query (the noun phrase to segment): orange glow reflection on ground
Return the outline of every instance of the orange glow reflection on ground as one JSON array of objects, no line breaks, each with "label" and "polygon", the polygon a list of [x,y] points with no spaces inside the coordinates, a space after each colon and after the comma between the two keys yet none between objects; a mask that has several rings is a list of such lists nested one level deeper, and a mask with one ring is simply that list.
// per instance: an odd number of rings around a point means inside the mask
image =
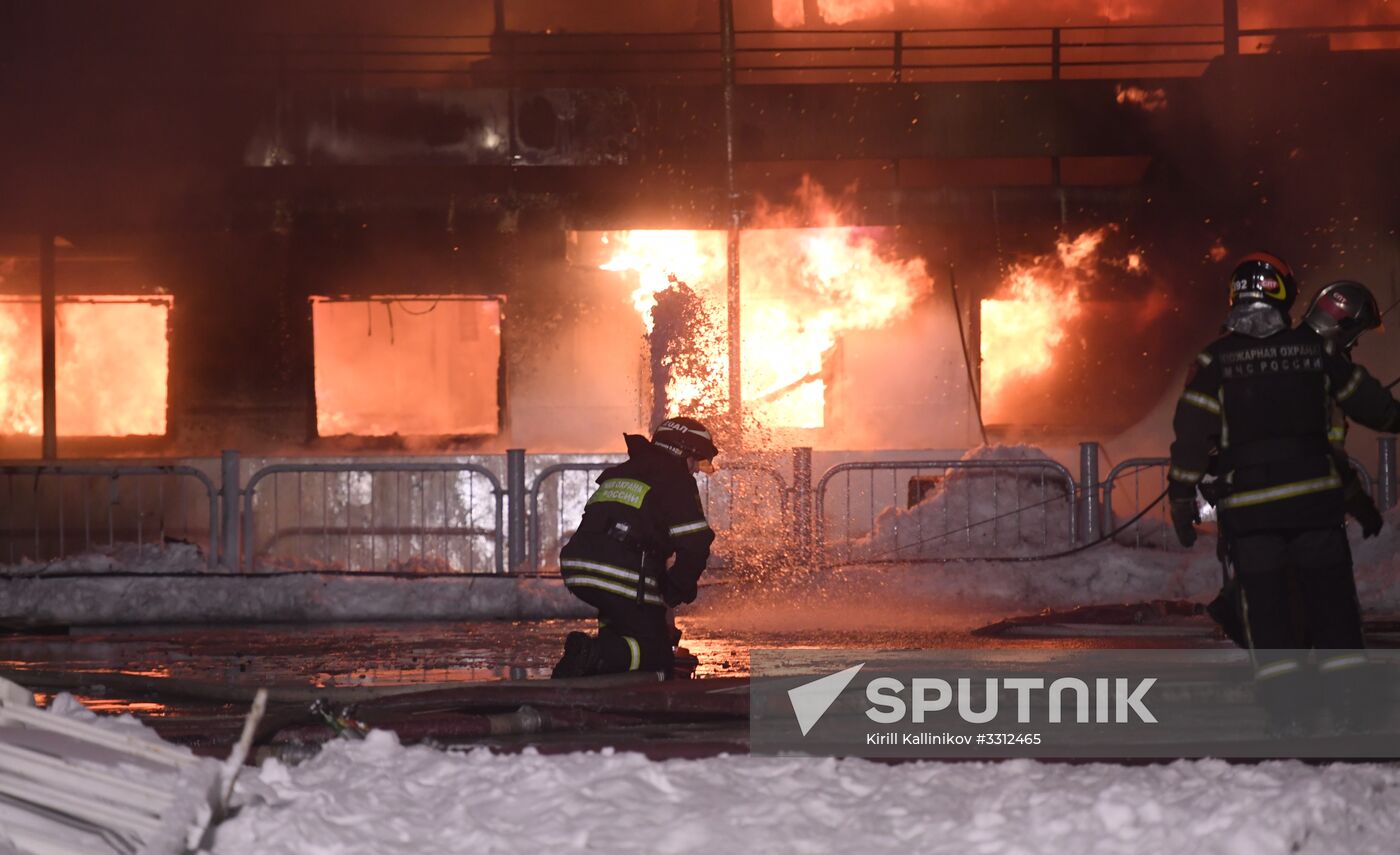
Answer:
[{"label": "orange glow reflection on ground", "polygon": [[[171,301],[168,297],[140,298],[95,296],[60,301],[56,308],[57,433],[62,436],[158,436],[166,433],[169,362],[168,326]],[[40,306],[36,299],[17,298],[0,301],[0,434],[38,436],[42,433],[42,404]]]}]

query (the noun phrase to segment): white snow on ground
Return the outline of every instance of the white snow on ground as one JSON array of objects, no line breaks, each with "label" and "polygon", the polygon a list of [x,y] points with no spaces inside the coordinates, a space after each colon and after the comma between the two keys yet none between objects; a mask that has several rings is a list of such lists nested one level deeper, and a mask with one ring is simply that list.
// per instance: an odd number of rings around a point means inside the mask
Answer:
[{"label": "white snow on ground", "polygon": [[268,760],[257,775],[239,779],[243,811],[218,829],[215,853],[523,853],[584,850],[617,853],[759,852],[824,853],[878,852],[983,853],[1124,853],[1128,855],[1238,853],[1394,853],[1400,836],[1400,767],[1376,765],[1309,766],[1295,761],[1233,766],[1220,761],[1180,761],[1165,765],[1048,764],[1025,760],[986,764],[926,762],[888,765],[859,760],[730,757],[656,762],[632,753],[538,754],[446,753],[424,747],[400,747],[392,733],[375,731],[364,742],[338,741],[299,767]]},{"label": "white snow on ground", "polygon": [[18,576],[36,576],[71,574],[75,573],[138,572],[145,574],[195,573],[208,569],[208,558],[199,547],[190,543],[172,542],[159,544],[120,543],[47,561],[37,562],[25,557],[15,564],[3,565],[3,572]]}]

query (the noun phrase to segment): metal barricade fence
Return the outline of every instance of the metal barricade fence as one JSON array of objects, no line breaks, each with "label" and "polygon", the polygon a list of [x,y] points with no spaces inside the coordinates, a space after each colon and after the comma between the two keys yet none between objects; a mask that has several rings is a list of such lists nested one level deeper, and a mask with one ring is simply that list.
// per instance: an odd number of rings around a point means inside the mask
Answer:
[{"label": "metal barricade fence", "polygon": [[400,462],[317,464],[299,463],[264,466],[251,476],[243,493],[243,563],[249,572],[261,562],[275,567],[380,572],[429,573],[505,573],[505,493],[496,474],[480,463],[404,461]]},{"label": "metal barricade fence", "polygon": [[[1103,484],[1103,529],[1105,533],[1115,530],[1120,524],[1115,513],[1114,496],[1131,489],[1133,511],[1122,514],[1125,519],[1139,511],[1166,489],[1169,458],[1134,458],[1121,462],[1113,467]],[[1177,542],[1172,530],[1167,504],[1164,500],[1150,514],[1131,526],[1131,545],[1135,547],[1152,546],[1171,549]],[[1125,531],[1115,538],[1116,542],[1127,545]],[[1119,483],[1129,477],[1133,479],[1130,485]],[[1150,483],[1144,492],[1144,474]]]},{"label": "metal barricade fence", "polygon": [[108,465],[81,463],[59,463],[42,465],[0,465],[3,538],[0,561],[8,565],[69,559],[92,553],[110,554],[125,547],[134,547],[136,560],[150,562],[153,552],[170,559],[174,549],[184,545],[203,552],[199,562],[211,568],[218,564],[218,514],[217,489],[211,477],[196,467],[184,465]]},{"label": "metal barricade fence", "polygon": [[[832,466],[820,479],[815,490],[815,536],[817,559],[823,566],[857,563],[912,563],[938,557],[971,557],[1024,544],[1042,546],[1069,545],[1075,541],[1077,521],[1075,480],[1067,468],[1049,459],[1010,459],[1006,460],[933,460],[853,461]],[[840,536],[845,552],[829,554],[831,491],[839,476],[844,476],[838,508],[844,523]],[[886,493],[877,482],[879,472],[890,472],[890,489]],[[853,484],[851,475],[868,472],[868,484]],[[853,547],[859,538],[868,538],[860,555]],[[905,494],[901,499],[901,472],[908,477],[903,483]]]},{"label": "metal barricade fence", "polygon": [[[712,475],[698,477],[698,486],[707,521],[718,534],[735,534],[736,530],[763,527],[764,532],[777,548],[787,546],[786,536],[791,529],[790,489],[781,473],[771,467],[739,461],[725,466]],[[540,470],[528,492],[529,529],[530,533],[529,566],[537,574],[544,569],[547,557],[555,555],[573,532],[594,489],[596,475],[621,461],[616,459],[607,461],[564,462],[551,465]],[[745,531],[749,544],[756,539],[754,532]],[[782,525],[774,525],[773,512],[777,513]]]},{"label": "metal barricade fence", "polygon": [[[565,527],[576,524],[582,515],[584,507],[595,487],[594,480],[600,472],[622,461],[616,458],[608,461],[564,462],[550,465],[540,471],[528,491],[529,530],[530,534],[529,566],[534,573],[541,572],[546,551],[545,536],[550,535],[548,554],[556,553],[573,530]],[[542,496],[547,506],[541,507]]]},{"label": "metal barricade fence", "polygon": [[1349,456],[1348,458],[1352,467],[1357,474],[1367,495],[1377,498],[1376,491],[1376,485],[1374,480],[1369,472],[1362,463],[1355,458]]},{"label": "metal barricade fence", "polygon": [[[1112,469],[1103,484],[1103,529],[1105,533],[1113,531],[1120,524],[1119,517],[1125,521],[1162,493],[1167,487],[1167,474],[1170,464],[1169,458],[1133,458],[1120,463]],[[1131,541],[1126,540],[1128,533],[1124,532],[1114,539],[1119,543],[1136,547],[1177,548],[1177,541],[1174,535],[1167,502],[1163,501],[1146,516],[1131,527]],[[1367,494],[1375,496],[1375,482],[1366,467],[1354,457],[1348,458]],[[1131,489],[1132,510],[1119,514],[1115,514],[1114,497]],[[1150,471],[1149,486],[1144,490],[1144,474]],[[1132,484],[1119,484],[1129,478]]]},{"label": "metal barricade fence", "polygon": [[[272,464],[256,470],[239,491],[236,453],[222,492],[211,476],[195,466],[71,463],[0,466],[0,563],[49,562],[87,553],[136,550],[118,557],[118,564],[148,563],[160,549],[162,572],[197,565],[254,568],[453,573],[506,572],[506,489],[487,461],[418,461]],[[1054,547],[1075,542],[1079,515],[1076,482],[1066,467],[1047,459],[850,461],[831,467],[810,493],[810,462],[794,488],[767,462],[737,461],[698,481],[706,516],[719,536],[715,554],[721,562],[743,556],[760,560],[815,547],[818,563],[907,563],[946,557],[996,556],[1017,545]],[[598,473],[619,461],[614,458],[552,463],[542,468],[524,494],[520,509],[528,516],[523,564],[510,570],[540,572],[580,519]],[[1110,531],[1166,489],[1166,458],[1135,458],[1116,465],[1102,484],[1102,531]],[[1166,503],[1115,539],[1134,547],[1173,548]],[[1350,459],[1365,489],[1374,495],[1380,487],[1363,464]],[[180,557],[174,550],[187,543],[191,554]],[[220,492],[229,506],[220,515]]]}]

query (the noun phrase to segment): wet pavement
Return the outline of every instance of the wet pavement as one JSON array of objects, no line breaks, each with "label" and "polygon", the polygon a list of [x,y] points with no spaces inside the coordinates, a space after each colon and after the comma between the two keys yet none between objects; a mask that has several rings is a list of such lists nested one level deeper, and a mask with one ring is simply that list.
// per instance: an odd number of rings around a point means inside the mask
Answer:
[{"label": "wet pavement", "polygon": [[[0,671],[48,695],[60,690],[72,691],[93,709],[152,717],[176,715],[189,708],[238,701],[258,688],[344,691],[359,687],[440,686],[480,681],[547,678],[568,631],[592,628],[591,622],[558,620],[529,622],[405,623],[113,628],[72,628],[68,633],[0,636]],[[833,628],[802,626],[777,629],[729,626],[692,615],[677,620],[685,634],[682,644],[699,659],[696,677],[747,676],[749,649],[843,647],[884,650],[965,647],[1193,646],[1210,642],[1203,625],[1159,629],[1127,639],[1117,631],[1066,637],[987,638],[972,635],[972,624]],[[151,696],[143,687],[167,685],[178,701]]]},{"label": "wet pavement", "polygon": [[[662,756],[698,756],[747,750],[747,714],[716,717],[703,711],[708,693],[739,691],[745,705],[750,649],[837,648],[896,650],[967,648],[1181,647],[1218,644],[1204,620],[1146,627],[1126,636],[1122,626],[1078,627],[1074,632],[1038,631],[1027,637],[974,635],[986,616],[905,616],[799,609],[788,613],[759,612],[683,615],[677,619],[685,647],[698,658],[697,680],[618,689],[546,680],[568,631],[593,629],[593,622],[568,620],[230,626],[74,627],[64,633],[0,635],[0,674],[33,690],[44,706],[60,691],[70,692],[89,708],[105,714],[130,713],[148,722],[164,737],[214,756],[226,756],[258,687],[274,692],[257,749],[293,761],[340,731],[333,715],[346,715],[355,727],[390,727],[408,741],[489,744],[502,751],[531,746],[543,751],[593,749],[607,745]],[[545,725],[517,732],[509,721],[503,733],[496,718],[540,709]],[[656,715],[620,708],[659,691],[664,697]]]},{"label": "wet pavement", "polygon": [[[95,712],[142,717],[164,737],[214,756],[226,756],[258,687],[270,688],[274,698],[257,741],[258,750],[294,761],[343,730],[337,715],[347,716],[352,728],[389,727],[407,741],[486,744],[500,750],[571,751],[611,746],[661,756],[703,756],[747,750],[747,713],[736,708],[719,717],[707,711],[715,693],[737,693],[744,705],[751,649],[804,650],[830,648],[897,650],[972,648],[1002,649],[1181,648],[1228,646],[1205,617],[1141,604],[1085,614],[1040,613],[1022,620],[1002,621],[1003,615],[818,607],[727,609],[678,617],[685,647],[698,659],[697,680],[619,687],[594,681],[546,681],[568,631],[593,629],[592,621],[474,622],[71,628],[65,632],[0,635],[0,674],[33,690],[42,706],[66,690]],[[1400,622],[1372,625],[1379,646],[1395,646]]]}]

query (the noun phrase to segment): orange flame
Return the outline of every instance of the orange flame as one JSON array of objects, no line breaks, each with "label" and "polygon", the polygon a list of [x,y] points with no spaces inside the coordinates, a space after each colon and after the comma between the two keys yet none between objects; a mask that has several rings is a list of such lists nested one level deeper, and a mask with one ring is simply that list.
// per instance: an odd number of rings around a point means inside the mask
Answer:
[{"label": "orange flame", "polygon": [[[1072,240],[1065,236],[1058,238],[1055,254],[1038,256],[1014,265],[1007,274],[997,297],[981,301],[982,394],[989,421],[1000,421],[992,415],[1005,404],[1006,393],[1013,384],[1042,374],[1052,366],[1056,350],[1067,338],[1067,328],[1082,312],[1083,287],[1093,277],[1101,244],[1112,226],[1087,231]],[[1136,252],[1125,264],[1136,272],[1143,269],[1141,255]]]},{"label": "orange flame", "polygon": [[[61,300],[56,308],[55,329],[57,434],[64,436],[138,436],[163,435],[166,431],[168,364],[167,332],[170,302],[169,298],[86,297],[81,300]],[[42,434],[42,394],[40,308],[36,300],[0,301],[0,434],[34,436]]]},{"label": "orange flame", "polygon": [[[740,265],[743,301],[741,356],[744,407],[757,423],[771,427],[820,428],[824,423],[826,381],[824,362],[844,331],[880,329],[907,315],[918,298],[933,286],[921,259],[892,259],[873,231],[842,226],[838,206],[816,185],[805,179],[792,209],[760,205],[752,229],[743,232]],[[650,308],[672,273],[701,296],[712,319],[723,326],[727,303],[725,234],[718,232],[634,231],[604,234],[612,252],[603,269],[636,272],[639,283],[631,298],[650,328]],[[667,391],[673,412],[724,412],[728,354],[723,328],[705,341],[695,343],[704,351],[705,377],[673,377]]]},{"label": "orange flame", "polygon": [[1157,88],[1149,90],[1136,86],[1126,86],[1117,83],[1115,99],[1118,104],[1130,104],[1135,105],[1148,112],[1154,112],[1167,106],[1167,96],[1165,90],[1161,88]]},{"label": "orange flame", "polygon": [[859,20],[884,16],[894,13],[894,0],[818,0],[821,17],[828,23],[839,25]]}]

